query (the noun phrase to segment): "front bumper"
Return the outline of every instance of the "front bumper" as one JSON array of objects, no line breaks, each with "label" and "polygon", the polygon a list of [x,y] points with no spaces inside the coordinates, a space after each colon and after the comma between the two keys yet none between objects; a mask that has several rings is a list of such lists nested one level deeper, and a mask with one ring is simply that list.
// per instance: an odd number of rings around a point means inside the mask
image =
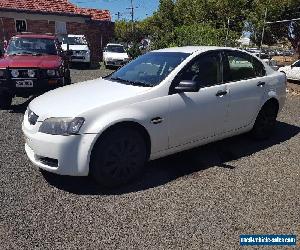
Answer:
[{"label": "front bumper", "polygon": [[[37,78],[31,79],[27,78],[13,79],[4,79],[6,80],[1,79],[0,82],[0,90],[4,90],[14,96],[27,96],[36,94],[40,94],[64,85],[64,78],[62,77],[52,77],[54,78],[41,79]],[[32,82],[33,86],[28,86],[17,87],[19,81],[20,82],[25,82],[23,81],[28,81]]]},{"label": "front bumper", "polygon": [[108,66],[114,66],[118,67],[123,66],[129,62],[128,60],[108,60],[104,63]]},{"label": "front bumper", "polygon": [[89,173],[89,162],[91,150],[91,146],[93,143],[96,135],[90,134],[67,136],[51,135],[38,132],[37,126],[39,127],[41,123],[33,126],[32,130],[28,129],[29,123],[24,120],[22,127],[26,142],[25,145],[25,151],[31,162],[36,166],[47,171],[61,175],[80,176],[87,176]]},{"label": "front bumper", "polygon": [[80,56],[71,56],[70,60],[71,62],[75,62],[90,63],[91,62],[90,57],[91,56],[82,55]]}]

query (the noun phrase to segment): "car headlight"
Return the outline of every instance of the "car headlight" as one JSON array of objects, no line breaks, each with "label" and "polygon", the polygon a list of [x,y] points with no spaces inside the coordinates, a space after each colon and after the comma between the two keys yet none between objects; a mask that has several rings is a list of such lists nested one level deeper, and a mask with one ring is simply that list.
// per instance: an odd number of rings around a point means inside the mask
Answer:
[{"label": "car headlight", "polygon": [[49,69],[51,70],[47,70],[47,75],[52,77],[57,75],[57,71],[55,70]]},{"label": "car headlight", "polygon": [[19,75],[19,71],[17,70],[11,70],[11,74],[13,78],[17,78]]},{"label": "car headlight", "polygon": [[76,118],[49,118],[45,120],[42,124],[39,129],[39,132],[47,134],[56,135],[63,135],[65,136],[78,134],[81,128],[85,121],[85,119],[80,117]]},{"label": "car headlight", "polygon": [[35,76],[35,71],[33,70],[28,70],[28,72],[27,73],[30,78],[34,78]]}]

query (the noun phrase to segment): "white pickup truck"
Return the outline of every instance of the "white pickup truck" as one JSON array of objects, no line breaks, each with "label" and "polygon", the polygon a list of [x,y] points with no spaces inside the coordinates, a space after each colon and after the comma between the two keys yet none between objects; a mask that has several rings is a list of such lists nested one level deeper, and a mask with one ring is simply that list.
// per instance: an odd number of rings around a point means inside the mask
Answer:
[{"label": "white pickup truck", "polygon": [[71,62],[77,62],[84,63],[90,66],[91,62],[91,52],[86,39],[84,35],[73,35],[69,34],[69,35],[62,37],[61,41],[62,43],[61,48],[62,46],[62,50],[66,51],[68,50],[72,51],[71,58]]}]

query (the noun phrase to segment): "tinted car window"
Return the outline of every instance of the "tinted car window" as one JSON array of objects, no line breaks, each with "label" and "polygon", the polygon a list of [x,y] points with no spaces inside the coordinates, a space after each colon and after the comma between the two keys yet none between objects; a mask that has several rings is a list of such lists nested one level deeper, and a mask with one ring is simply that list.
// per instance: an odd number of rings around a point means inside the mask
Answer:
[{"label": "tinted car window", "polygon": [[297,61],[292,65],[295,67],[300,67],[300,60],[298,61]]},{"label": "tinted car window", "polygon": [[126,53],[126,52],[123,46],[115,45],[109,45],[106,47],[106,51],[108,52],[121,53]]},{"label": "tinted car window", "polygon": [[265,70],[263,64],[258,60],[254,57],[248,54],[240,52],[234,51],[227,51],[226,54],[226,59],[224,63],[224,81],[236,81],[254,78],[262,76],[266,75],[265,74]]},{"label": "tinted car window", "polygon": [[69,37],[66,39],[68,40],[64,42],[66,43],[67,42],[70,45],[87,45],[87,41],[86,41],[85,37]]},{"label": "tinted car window", "polygon": [[210,54],[202,55],[180,73],[180,81],[194,81],[198,83],[201,87],[208,86],[217,85],[215,84],[221,83],[220,64],[220,57],[218,53],[212,53]]}]

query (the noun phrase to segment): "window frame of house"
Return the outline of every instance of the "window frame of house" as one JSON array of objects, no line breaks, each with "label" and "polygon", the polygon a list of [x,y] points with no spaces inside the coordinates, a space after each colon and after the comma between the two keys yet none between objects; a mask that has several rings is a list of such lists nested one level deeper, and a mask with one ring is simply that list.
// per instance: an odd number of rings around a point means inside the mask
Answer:
[{"label": "window frame of house", "polygon": [[[67,27],[67,22],[63,21],[55,21],[55,34],[68,34]],[[60,31],[63,30],[63,32]]]},{"label": "window frame of house", "polygon": [[[25,19],[15,19],[15,29],[17,33],[27,32],[28,30],[27,20]],[[18,31],[17,26],[17,21],[20,21],[25,22],[26,29],[24,30],[26,31]]]}]

